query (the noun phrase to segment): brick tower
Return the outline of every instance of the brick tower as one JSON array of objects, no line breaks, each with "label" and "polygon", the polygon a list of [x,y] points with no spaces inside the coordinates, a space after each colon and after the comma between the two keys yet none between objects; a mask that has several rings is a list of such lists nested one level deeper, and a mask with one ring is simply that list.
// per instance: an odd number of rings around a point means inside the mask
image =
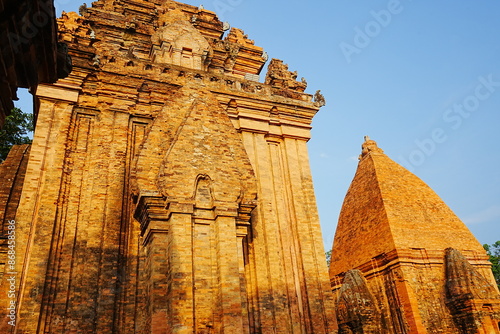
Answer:
[{"label": "brick tower", "polygon": [[432,190],[420,179],[387,157],[374,141],[367,138],[363,145],[358,168],[343,204],[334,241],[330,269],[330,276],[333,289],[337,297],[337,317],[340,333],[459,333],[463,334],[482,333],[499,333],[498,322],[500,318],[500,297],[484,249],[460,220]]},{"label": "brick tower", "polygon": [[[271,59],[264,83],[258,80],[268,55],[239,29],[230,29],[211,11],[171,1],[157,0],[97,0],[90,8],[82,7],[80,13],[64,13],[59,22],[59,39],[67,44],[74,66],[69,76],[51,85],[40,85],[36,91],[38,120],[16,217],[17,252],[16,277],[17,333],[331,333],[334,329],[333,304],[311,178],[306,144],[310,137],[311,120],[325,101],[319,93],[314,97],[304,92],[306,85],[279,60]],[[1,333],[15,330],[2,322]],[[4,278],[1,288],[4,292],[9,283]]]}]

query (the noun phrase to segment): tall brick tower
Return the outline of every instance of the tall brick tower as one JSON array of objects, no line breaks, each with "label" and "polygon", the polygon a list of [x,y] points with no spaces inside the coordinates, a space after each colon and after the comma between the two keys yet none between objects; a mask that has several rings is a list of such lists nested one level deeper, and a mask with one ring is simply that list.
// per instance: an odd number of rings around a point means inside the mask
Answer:
[{"label": "tall brick tower", "polygon": [[367,138],[363,145],[358,169],[346,196],[341,212],[333,246],[330,270],[332,286],[337,298],[337,316],[340,333],[459,333],[463,334],[482,333],[499,333],[500,299],[485,251],[463,223],[423,181],[387,157],[374,141]]},{"label": "tall brick tower", "polygon": [[[169,0],[98,0],[89,8],[81,7],[81,15],[65,12],[59,22],[59,39],[67,44],[74,64],[70,76],[51,85],[40,85],[36,92],[39,116],[16,218],[17,252],[16,296],[17,333],[331,333],[334,329],[333,300],[329,284],[306,147],[314,115],[325,102],[319,93],[314,97],[304,92],[306,85],[279,60],[271,59],[264,83],[258,80],[268,55],[239,29],[230,29],[213,12]],[[1,333],[15,331],[2,321]],[[5,291],[8,284],[4,278],[1,289]]]}]

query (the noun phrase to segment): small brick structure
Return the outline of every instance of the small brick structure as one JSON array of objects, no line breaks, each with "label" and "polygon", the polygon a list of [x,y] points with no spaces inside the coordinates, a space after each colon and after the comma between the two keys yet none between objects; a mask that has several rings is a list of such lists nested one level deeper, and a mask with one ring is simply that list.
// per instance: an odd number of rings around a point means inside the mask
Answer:
[{"label": "small brick structure", "polygon": [[[337,313],[339,333],[468,333],[499,333],[500,307],[500,298],[485,250],[468,229],[440,198],[420,179],[387,157],[374,141],[366,137],[357,171],[346,196],[341,212],[333,246],[330,268],[330,276],[333,290],[337,297]],[[359,301],[355,296],[363,296]]]}]

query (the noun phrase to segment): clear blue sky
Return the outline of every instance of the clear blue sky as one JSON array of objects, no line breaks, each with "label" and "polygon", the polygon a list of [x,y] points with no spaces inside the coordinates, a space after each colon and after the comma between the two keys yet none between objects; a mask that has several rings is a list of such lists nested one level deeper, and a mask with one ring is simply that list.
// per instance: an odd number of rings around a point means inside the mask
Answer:
[{"label": "clear blue sky", "polygon": [[[500,132],[500,1],[487,0],[479,2],[465,1],[351,1],[345,0],[325,1],[200,0],[184,2],[218,12],[221,19],[242,30],[272,57],[282,59],[308,81],[310,94],[320,88],[327,101],[314,120],[313,138],[309,143],[311,165],[326,249],[330,249],[343,199],[355,172],[363,136],[368,134],[392,158],[411,170],[433,188],[437,193],[468,226],[481,243],[492,243],[500,239],[500,156],[495,145]],[[80,3],[67,0],[55,0],[58,11],[77,11]]]}]

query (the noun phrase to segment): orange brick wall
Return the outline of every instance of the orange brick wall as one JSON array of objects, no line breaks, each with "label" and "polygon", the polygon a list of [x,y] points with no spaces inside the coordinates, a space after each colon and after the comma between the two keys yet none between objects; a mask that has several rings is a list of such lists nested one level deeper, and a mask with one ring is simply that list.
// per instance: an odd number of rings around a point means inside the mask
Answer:
[{"label": "orange brick wall", "polygon": [[[223,39],[223,25],[212,12],[175,2],[156,4],[143,0],[115,3],[96,1],[83,17],[67,12],[59,22],[60,40],[67,42],[74,63],[71,75],[53,85],[40,85],[37,90],[39,116],[18,211],[18,331],[37,333],[265,333],[331,333],[336,326],[306,147],[313,118],[320,107],[282,62],[272,59],[273,78],[283,77],[273,85],[244,79],[260,72],[265,62],[263,51],[236,28]],[[186,46],[192,50],[191,61],[178,61],[178,54]],[[191,38],[176,39],[182,32]]]}]

